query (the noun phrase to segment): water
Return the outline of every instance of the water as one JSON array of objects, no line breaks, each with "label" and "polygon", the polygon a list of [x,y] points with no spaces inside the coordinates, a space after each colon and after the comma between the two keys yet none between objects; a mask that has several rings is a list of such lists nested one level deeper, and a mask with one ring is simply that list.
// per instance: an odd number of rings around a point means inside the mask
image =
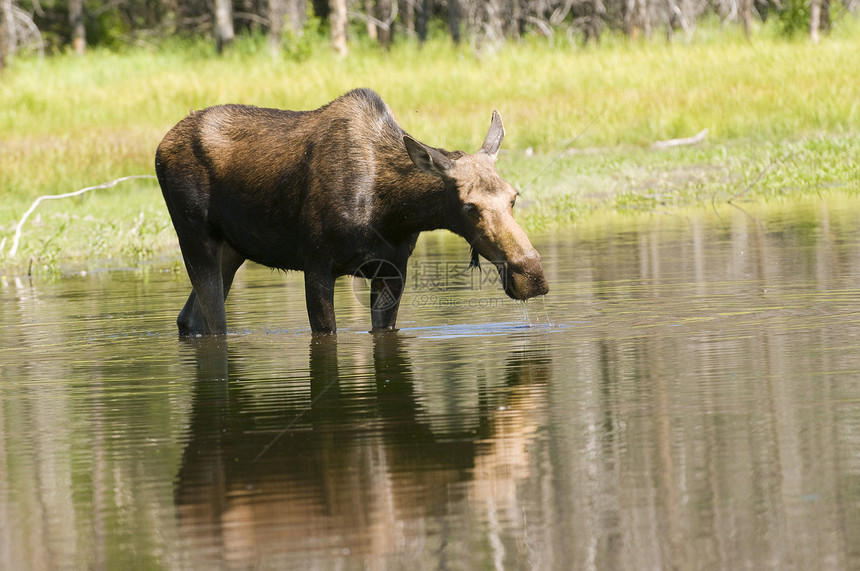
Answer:
[{"label": "water", "polygon": [[336,299],[340,332],[336,339],[312,340],[306,323],[301,276],[251,266],[240,271],[228,307],[227,339],[178,339],[173,322],[188,292],[185,275],[149,266],[136,271],[92,272],[55,281],[4,278],[0,294],[0,569],[119,568],[657,569],[860,569],[860,236],[857,199],[759,211],[612,221],[584,230],[536,237],[551,287],[550,295],[522,306],[506,299],[490,273],[470,274],[468,245],[440,233],[423,238],[412,261],[397,334],[368,335],[369,314],[349,280],[339,281]]}]

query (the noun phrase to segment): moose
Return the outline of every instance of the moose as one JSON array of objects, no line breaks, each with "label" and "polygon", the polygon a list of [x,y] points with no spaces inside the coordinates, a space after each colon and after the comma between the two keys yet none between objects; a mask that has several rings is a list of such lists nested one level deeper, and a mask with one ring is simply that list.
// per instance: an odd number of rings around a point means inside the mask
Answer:
[{"label": "moose", "polygon": [[520,301],[549,292],[539,255],[511,214],[518,191],[499,176],[494,164],[505,134],[500,115],[494,110],[489,130],[481,149],[473,154],[430,147],[411,137],[397,124],[388,105],[371,89],[356,89],[313,111],[290,111],[243,105],[223,105],[192,112],[169,131],[157,148],[155,159],[157,177],[174,226],[193,289],[176,321],[181,335],[226,334],[225,301],[237,270],[247,259],[280,270],[303,270],[308,314],[312,333],[335,333],[334,280],[341,275],[369,276],[372,330],[394,330],[409,259],[421,231],[447,229],[463,237],[471,245],[475,264],[479,254],[496,266],[506,294]]}]

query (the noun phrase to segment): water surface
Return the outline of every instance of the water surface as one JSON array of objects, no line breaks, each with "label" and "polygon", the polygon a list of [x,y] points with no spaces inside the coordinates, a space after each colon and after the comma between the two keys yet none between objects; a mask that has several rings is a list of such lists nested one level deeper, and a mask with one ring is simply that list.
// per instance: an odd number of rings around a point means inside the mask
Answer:
[{"label": "water surface", "polygon": [[4,278],[0,297],[0,568],[351,568],[429,569],[860,568],[860,200],[842,200],[755,211],[613,220],[575,231],[537,236],[552,292],[523,306],[505,298],[486,263],[484,275],[467,273],[468,245],[447,234],[429,234],[418,243],[395,334],[368,335],[369,313],[350,279],[337,282],[338,337],[313,340],[307,324],[301,276],[249,266],[240,271],[228,304],[228,337],[219,339],[179,339],[173,322],[189,291],[186,275],[149,266],[130,271],[91,272],[54,281]]}]

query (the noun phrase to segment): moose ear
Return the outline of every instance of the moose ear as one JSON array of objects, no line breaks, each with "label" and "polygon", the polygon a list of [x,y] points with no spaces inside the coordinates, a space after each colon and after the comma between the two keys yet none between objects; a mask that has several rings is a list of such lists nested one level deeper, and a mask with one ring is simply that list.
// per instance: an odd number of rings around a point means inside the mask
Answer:
[{"label": "moose ear", "polygon": [[408,135],[404,135],[403,140],[408,154],[413,163],[422,171],[428,174],[435,176],[444,177],[453,166],[453,161],[435,149],[426,146],[414,139]]},{"label": "moose ear", "polygon": [[496,159],[505,134],[504,128],[502,122],[501,117],[498,111],[494,110],[492,116],[491,125],[480,151],[486,153],[491,156],[494,161]]}]

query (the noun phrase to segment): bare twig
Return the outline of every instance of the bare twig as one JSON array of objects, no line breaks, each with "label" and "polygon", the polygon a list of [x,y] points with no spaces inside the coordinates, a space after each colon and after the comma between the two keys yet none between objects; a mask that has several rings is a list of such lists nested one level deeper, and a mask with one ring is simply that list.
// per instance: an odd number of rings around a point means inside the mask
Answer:
[{"label": "bare twig", "polygon": [[89,11],[88,15],[94,19],[99,17],[104,13],[117,7],[123,4],[125,0],[112,0],[105,3],[101,6],[93,10]]},{"label": "bare twig", "polygon": [[379,19],[370,14],[366,14],[356,10],[351,10],[349,13],[350,16],[373,24],[378,27],[385,30],[389,30],[391,26],[398,14],[398,2],[392,2],[391,9],[389,14],[385,21]]},{"label": "bare twig", "polygon": [[38,197],[20,219],[17,225],[12,245],[8,256],[13,257],[16,255],[19,245],[23,225],[27,219],[35,210],[43,200],[48,200],[66,198],[77,196],[92,190],[107,188],[115,186],[121,182],[137,179],[154,179],[156,175],[133,175],[122,177],[102,184],[88,187],[72,192],[55,195],[45,195]]},{"label": "bare twig", "polygon": [[697,134],[691,137],[690,137],[659,141],[652,143],[651,148],[656,149],[668,149],[676,146],[693,145],[702,142],[706,137],[709,131],[706,127]]},{"label": "bare twig", "polygon": [[539,29],[542,34],[546,37],[552,38],[554,35],[554,31],[552,27],[545,21],[536,17],[532,16],[527,16],[526,20],[532,23]]},{"label": "bare twig", "polygon": [[256,14],[247,12],[238,12],[234,11],[233,14],[234,19],[242,19],[254,22],[263,26],[269,26],[270,22],[267,17],[260,16]]}]

